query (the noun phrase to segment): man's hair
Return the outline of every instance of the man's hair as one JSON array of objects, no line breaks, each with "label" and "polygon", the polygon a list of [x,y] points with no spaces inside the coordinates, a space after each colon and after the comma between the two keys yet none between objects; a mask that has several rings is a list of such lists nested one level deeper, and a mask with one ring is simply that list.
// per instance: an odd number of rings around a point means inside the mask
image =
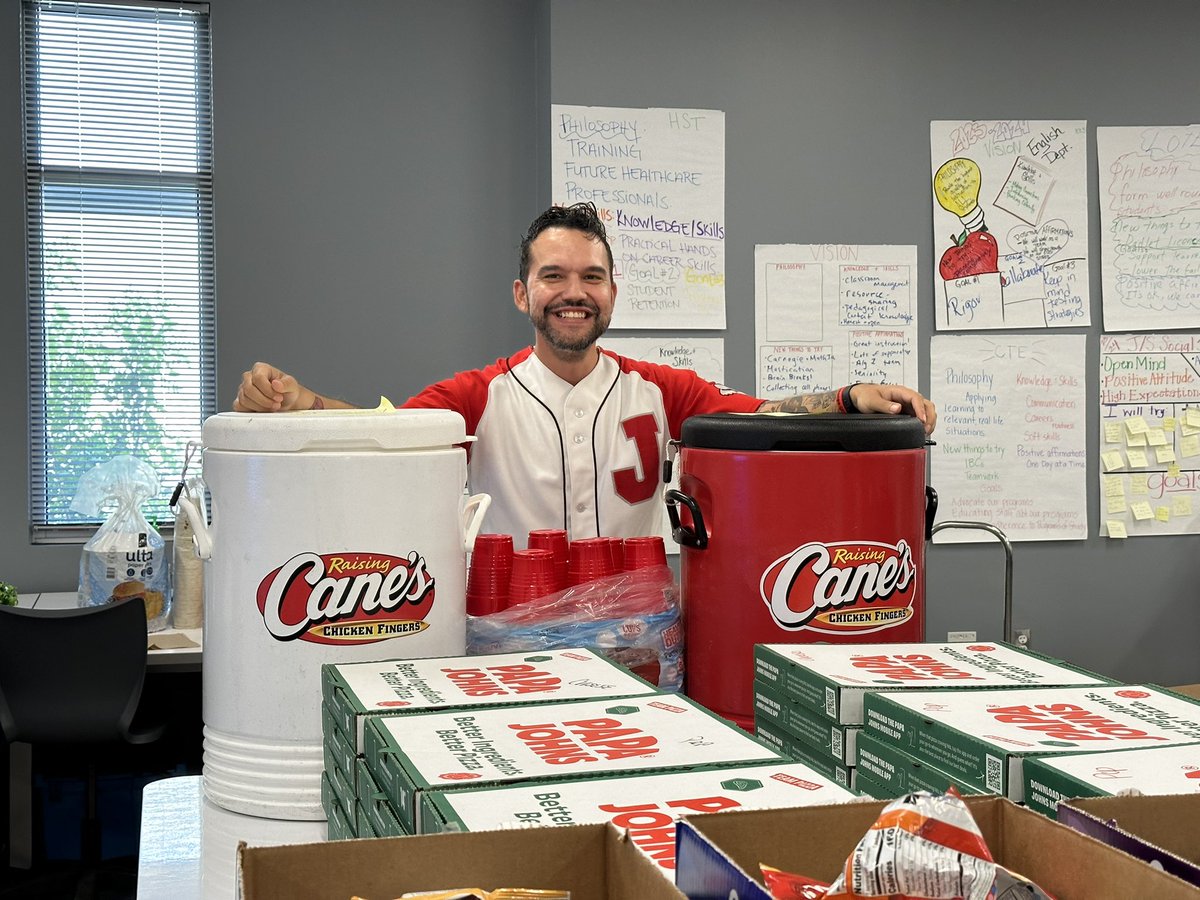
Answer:
[{"label": "man's hair", "polygon": [[552,206],[536,218],[529,227],[520,245],[519,274],[521,282],[527,282],[528,273],[531,262],[531,244],[545,230],[556,227],[577,230],[602,244],[607,255],[609,275],[613,272],[613,255],[608,240],[605,227],[594,204],[590,202],[582,202],[569,206]]}]

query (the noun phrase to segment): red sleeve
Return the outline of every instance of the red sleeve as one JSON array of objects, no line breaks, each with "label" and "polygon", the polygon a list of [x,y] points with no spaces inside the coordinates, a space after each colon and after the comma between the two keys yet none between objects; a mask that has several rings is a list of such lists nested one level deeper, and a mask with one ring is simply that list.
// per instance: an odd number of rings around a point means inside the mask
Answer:
[{"label": "red sleeve", "polygon": [[694,415],[731,412],[744,413],[755,412],[763,404],[762,400],[702,378],[692,370],[682,369],[618,357],[623,369],[641,374],[645,378],[659,386],[662,391],[668,426],[672,438],[680,438],[683,421]]},{"label": "red sleeve", "polygon": [[486,405],[490,381],[508,369],[508,360],[501,359],[483,369],[460,372],[452,377],[428,386],[401,404],[401,408],[448,409],[459,413],[465,419],[467,435],[474,435]]}]

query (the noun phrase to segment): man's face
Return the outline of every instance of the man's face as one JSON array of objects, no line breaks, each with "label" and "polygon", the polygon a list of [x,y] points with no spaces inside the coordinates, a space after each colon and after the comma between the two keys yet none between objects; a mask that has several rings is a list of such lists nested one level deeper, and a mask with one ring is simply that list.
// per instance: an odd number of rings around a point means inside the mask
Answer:
[{"label": "man's face", "polygon": [[528,314],[537,332],[537,341],[559,352],[578,353],[587,349],[605,332],[610,322],[616,291],[608,266],[608,258],[602,243],[575,229],[549,228],[538,236],[530,246],[530,267],[525,281],[514,281],[514,301],[518,309]]}]

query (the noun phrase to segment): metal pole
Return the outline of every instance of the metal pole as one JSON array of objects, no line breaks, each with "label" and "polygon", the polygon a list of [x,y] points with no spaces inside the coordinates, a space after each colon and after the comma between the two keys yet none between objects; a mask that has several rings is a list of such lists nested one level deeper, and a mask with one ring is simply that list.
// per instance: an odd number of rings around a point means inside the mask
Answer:
[{"label": "metal pole", "polygon": [[1006,556],[1003,625],[1004,640],[1010,643],[1018,643],[1013,628],[1013,607],[1012,588],[1013,560],[1012,545],[1003,531],[992,524],[974,521],[946,521],[934,525],[931,531],[931,536],[944,529],[962,529],[986,531],[994,536],[1002,543]]}]

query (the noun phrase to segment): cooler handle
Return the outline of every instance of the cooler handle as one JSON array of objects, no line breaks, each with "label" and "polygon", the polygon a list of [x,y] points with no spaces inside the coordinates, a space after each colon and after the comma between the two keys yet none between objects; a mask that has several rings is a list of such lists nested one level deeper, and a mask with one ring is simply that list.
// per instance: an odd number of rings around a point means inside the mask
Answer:
[{"label": "cooler handle", "polygon": [[467,553],[472,551],[475,539],[482,525],[484,516],[490,506],[491,498],[489,494],[479,493],[468,497],[463,508],[464,549]]},{"label": "cooler handle", "polygon": [[938,496],[935,489],[927,485],[925,488],[926,498],[925,521],[925,537],[927,541],[932,539],[934,531],[934,520],[938,506]]},{"label": "cooler handle", "polygon": [[[665,498],[672,536],[677,544],[702,550],[708,546],[708,535],[700,508],[695,499],[679,490],[672,489],[665,492]],[[693,528],[689,529],[682,525],[678,514],[677,503],[683,503],[689,510],[693,523]]]}]

